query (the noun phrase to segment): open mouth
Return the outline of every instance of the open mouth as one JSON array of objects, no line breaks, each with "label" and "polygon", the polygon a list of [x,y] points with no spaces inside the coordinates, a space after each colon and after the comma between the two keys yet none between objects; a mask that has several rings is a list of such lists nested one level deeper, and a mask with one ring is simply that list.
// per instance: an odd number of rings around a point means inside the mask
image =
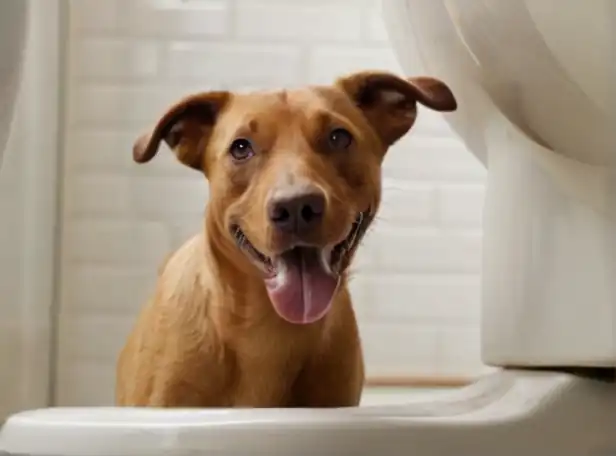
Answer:
[{"label": "open mouth", "polygon": [[264,281],[268,294],[277,313],[287,321],[300,324],[311,323],[321,319],[328,311],[339,284],[341,275],[348,265],[349,261],[369,223],[370,212],[366,211],[358,214],[344,240],[332,246],[323,247],[297,245],[273,257],[268,257],[254,247],[238,225],[232,227],[231,232],[238,246],[264,274]]},{"label": "open mouth", "polygon": [[284,252],[277,258],[271,258],[265,255],[255,248],[238,225],[233,225],[231,229],[234,238],[239,248],[246,253],[253,263],[257,266],[269,277],[277,274],[277,266],[279,266],[277,259],[294,252],[299,253],[312,250],[318,253],[323,266],[330,274],[336,276],[340,274],[348,263],[349,257],[355,249],[361,237],[367,226],[369,219],[369,211],[359,213],[352,225],[346,238],[342,241],[335,245],[323,248],[319,248],[311,246],[304,246],[298,245]]}]

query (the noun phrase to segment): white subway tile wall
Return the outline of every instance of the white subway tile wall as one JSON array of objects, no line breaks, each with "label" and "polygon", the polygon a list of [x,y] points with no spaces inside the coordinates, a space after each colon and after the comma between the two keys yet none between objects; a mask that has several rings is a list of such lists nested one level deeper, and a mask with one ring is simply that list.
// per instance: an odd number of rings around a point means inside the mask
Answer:
[{"label": "white subway tile wall", "polygon": [[[138,166],[131,159],[132,141],[178,97],[195,90],[267,88],[326,82],[347,71],[378,68],[401,72],[389,45],[377,0],[71,0],[70,7],[63,189],[63,248],[56,399],[62,405],[105,405],[113,401],[114,364],[118,353],[139,309],[152,291],[158,265],[165,255],[199,228],[207,194],[206,181],[197,173],[179,165],[166,149],[149,164]],[[477,375],[486,368],[480,362],[478,338],[481,217],[485,172],[439,115],[422,108],[415,129],[391,150],[385,164],[384,201],[378,222],[370,233],[354,267],[352,288],[361,328],[369,376]]]}]

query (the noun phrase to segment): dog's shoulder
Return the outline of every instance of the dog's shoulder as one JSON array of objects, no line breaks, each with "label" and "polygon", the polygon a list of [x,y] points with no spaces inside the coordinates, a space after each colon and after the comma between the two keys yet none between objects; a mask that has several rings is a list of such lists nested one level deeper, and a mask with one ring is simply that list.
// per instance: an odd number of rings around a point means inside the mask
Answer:
[{"label": "dog's shoulder", "polygon": [[203,236],[197,235],[186,242],[164,260],[161,266],[154,296],[142,310],[136,325],[119,357],[117,373],[117,403],[123,405],[140,405],[173,406],[208,404],[218,405],[226,373],[227,367],[221,360],[225,361],[225,347],[219,341],[211,319],[208,287],[203,282],[206,269]]},{"label": "dog's shoulder", "polygon": [[200,258],[203,262],[204,242],[204,238],[203,234],[196,234],[185,242],[178,248],[166,256],[159,267],[159,276],[169,273],[170,270],[192,268],[196,265],[196,261]]},{"label": "dog's shoulder", "polygon": [[160,267],[156,295],[157,301],[170,302],[176,304],[190,304],[190,301],[196,300],[203,301],[207,296],[207,271],[205,263],[204,235],[198,234],[188,240],[166,258]]}]

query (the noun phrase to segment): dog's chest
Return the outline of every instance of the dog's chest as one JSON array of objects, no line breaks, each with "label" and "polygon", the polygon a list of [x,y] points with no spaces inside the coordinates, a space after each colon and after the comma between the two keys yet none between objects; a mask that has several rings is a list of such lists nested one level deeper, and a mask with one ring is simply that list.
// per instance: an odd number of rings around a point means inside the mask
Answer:
[{"label": "dog's chest", "polygon": [[269,337],[247,343],[240,344],[236,350],[236,359],[237,379],[234,406],[251,406],[274,407],[286,406],[297,378],[309,359],[310,350],[302,340],[291,340],[270,335]]}]

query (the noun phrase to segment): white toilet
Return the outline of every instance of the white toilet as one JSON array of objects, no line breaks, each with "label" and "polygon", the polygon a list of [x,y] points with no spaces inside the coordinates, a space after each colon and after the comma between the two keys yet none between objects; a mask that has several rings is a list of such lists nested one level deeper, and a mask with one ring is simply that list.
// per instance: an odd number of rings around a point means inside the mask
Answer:
[{"label": "white toilet", "polygon": [[434,399],[405,404],[344,409],[166,410],[102,408],[43,409],[16,414],[7,421],[0,435],[0,449],[10,454],[69,456],[189,455],[400,455],[549,456],[616,455],[616,111],[616,3],[612,0],[483,0],[385,0],[384,9],[392,41],[404,68],[415,64],[415,52],[419,52],[427,73],[445,79],[459,98],[460,111],[447,118],[488,170],[483,280],[482,345],[484,362],[502,368],[472,385]]}]

